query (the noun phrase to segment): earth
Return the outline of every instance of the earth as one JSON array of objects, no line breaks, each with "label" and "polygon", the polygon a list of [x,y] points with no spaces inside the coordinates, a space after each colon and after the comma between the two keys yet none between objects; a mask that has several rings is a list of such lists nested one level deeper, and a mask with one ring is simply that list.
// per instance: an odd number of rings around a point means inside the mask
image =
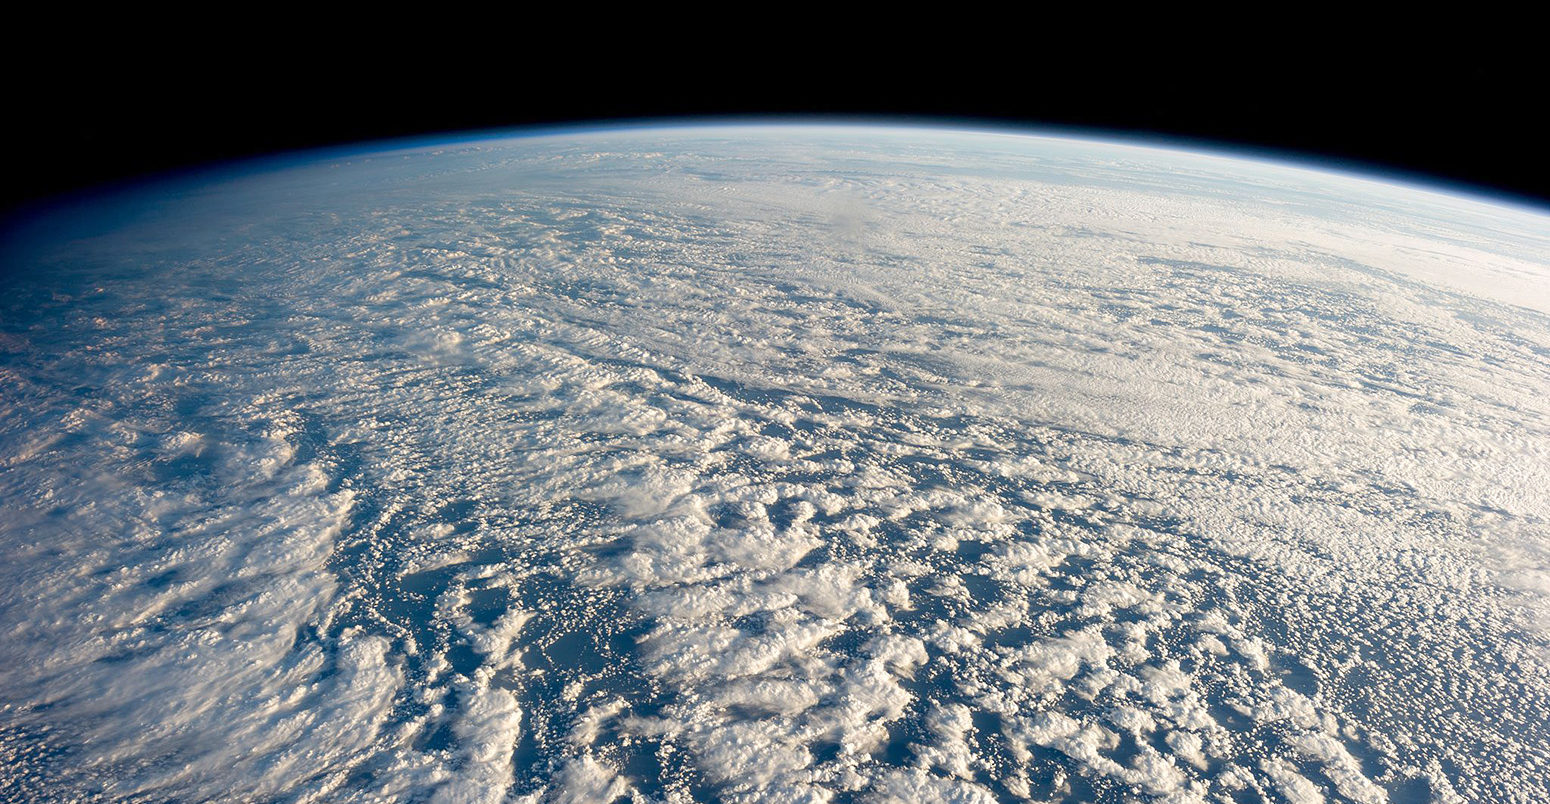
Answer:
[{"label": "earth", "polygon": [[1550,215],[1490,199],[1238,155],[1167,150],[1130,143],[911,127],[767,125],[611,129],[375,146],[243,164],[110,193],[13,226],[5,241],[0,303],[0,793],[7,800],[987,802],[992,801],[1550,801]]}]

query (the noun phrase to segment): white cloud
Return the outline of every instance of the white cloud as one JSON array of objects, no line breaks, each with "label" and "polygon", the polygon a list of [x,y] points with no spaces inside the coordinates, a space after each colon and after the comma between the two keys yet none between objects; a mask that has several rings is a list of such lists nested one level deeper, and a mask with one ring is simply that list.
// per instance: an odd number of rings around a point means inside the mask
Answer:
[{"label": "white cloud", "polygon": [[819,802],[843,793],[882,800],[965,801],[1081,791],[1062,781],[1077,772],[1101,795],[1193,799],[1240,790],[1380,802],[1402,778],[1461,799],[1501,799],[1545,776],[1546,648],[1550,458],[1550,334],[1544,217],[1285,167],[1091,143],[925,132],[794,129],[635,133],[492,142],[238,178],[61,251],[12,284],[0,310],[0,667],[0,729],[0,762],[31,788],[133,797],[279,796],[308,786],[322,797],[599,800],[620,796]]}]

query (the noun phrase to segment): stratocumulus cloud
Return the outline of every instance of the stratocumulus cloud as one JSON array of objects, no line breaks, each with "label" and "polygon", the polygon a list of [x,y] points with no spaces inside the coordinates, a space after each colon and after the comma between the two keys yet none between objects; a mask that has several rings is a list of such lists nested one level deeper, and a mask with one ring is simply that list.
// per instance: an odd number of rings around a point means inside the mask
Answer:
[{"label": "stratocumulus cloud", "polygon": [[484,142],[344,157],[147,195],[70,242],[15,247],[0,312],[0,795],[172,799],[679,801],[698,795],[733,801],[1203,800],[1249,794],[1299,800],[1549,800],[1550,590],[1550,219],[1535,213],[1278,165],[1086,142],[898,129],[730,128],[634,131]]}]

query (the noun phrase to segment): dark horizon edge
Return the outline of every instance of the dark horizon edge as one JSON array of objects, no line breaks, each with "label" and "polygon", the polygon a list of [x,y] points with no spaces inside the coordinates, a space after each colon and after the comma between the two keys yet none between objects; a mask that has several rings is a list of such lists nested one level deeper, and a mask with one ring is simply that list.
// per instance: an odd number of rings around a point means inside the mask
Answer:
[{"label": "dark horizon edge", "polygon": [[1278,164],[1293,168],[1389,184],[1550,216],[1550,197],[1355,156],[1234,139],[1131,127],[1013,119],[990,116],[907,113],[775,113],[713,113],[589,118],[442,129],[353,140],[300,145],[168,165],[21,198],[0,200],[0,238],[64,209],[130,195],[156,185],[171,186],[238,173],[285,168],[311,162],[409,149],[490,141],[640,130],[755,127],[877,127],[1078,140]]}]

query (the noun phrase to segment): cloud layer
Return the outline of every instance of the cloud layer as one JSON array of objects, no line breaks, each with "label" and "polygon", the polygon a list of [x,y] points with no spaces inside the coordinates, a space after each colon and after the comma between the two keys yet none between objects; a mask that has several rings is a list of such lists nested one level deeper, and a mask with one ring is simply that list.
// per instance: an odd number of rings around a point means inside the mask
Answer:
[{"label": "cloud layer", "polygon": [[82,222],[82,237],[11,251],[0,322],[0,698],[0,794],[143,798],[767,801],[1209,800],[1248,794],[1299,800],[1542,800],[1550,766],[1550,398],[1550,219],[1529,212],[1273,165],[1104,144],[918,130],[733,128],[621,132],[378,153],[161,191]]}]

